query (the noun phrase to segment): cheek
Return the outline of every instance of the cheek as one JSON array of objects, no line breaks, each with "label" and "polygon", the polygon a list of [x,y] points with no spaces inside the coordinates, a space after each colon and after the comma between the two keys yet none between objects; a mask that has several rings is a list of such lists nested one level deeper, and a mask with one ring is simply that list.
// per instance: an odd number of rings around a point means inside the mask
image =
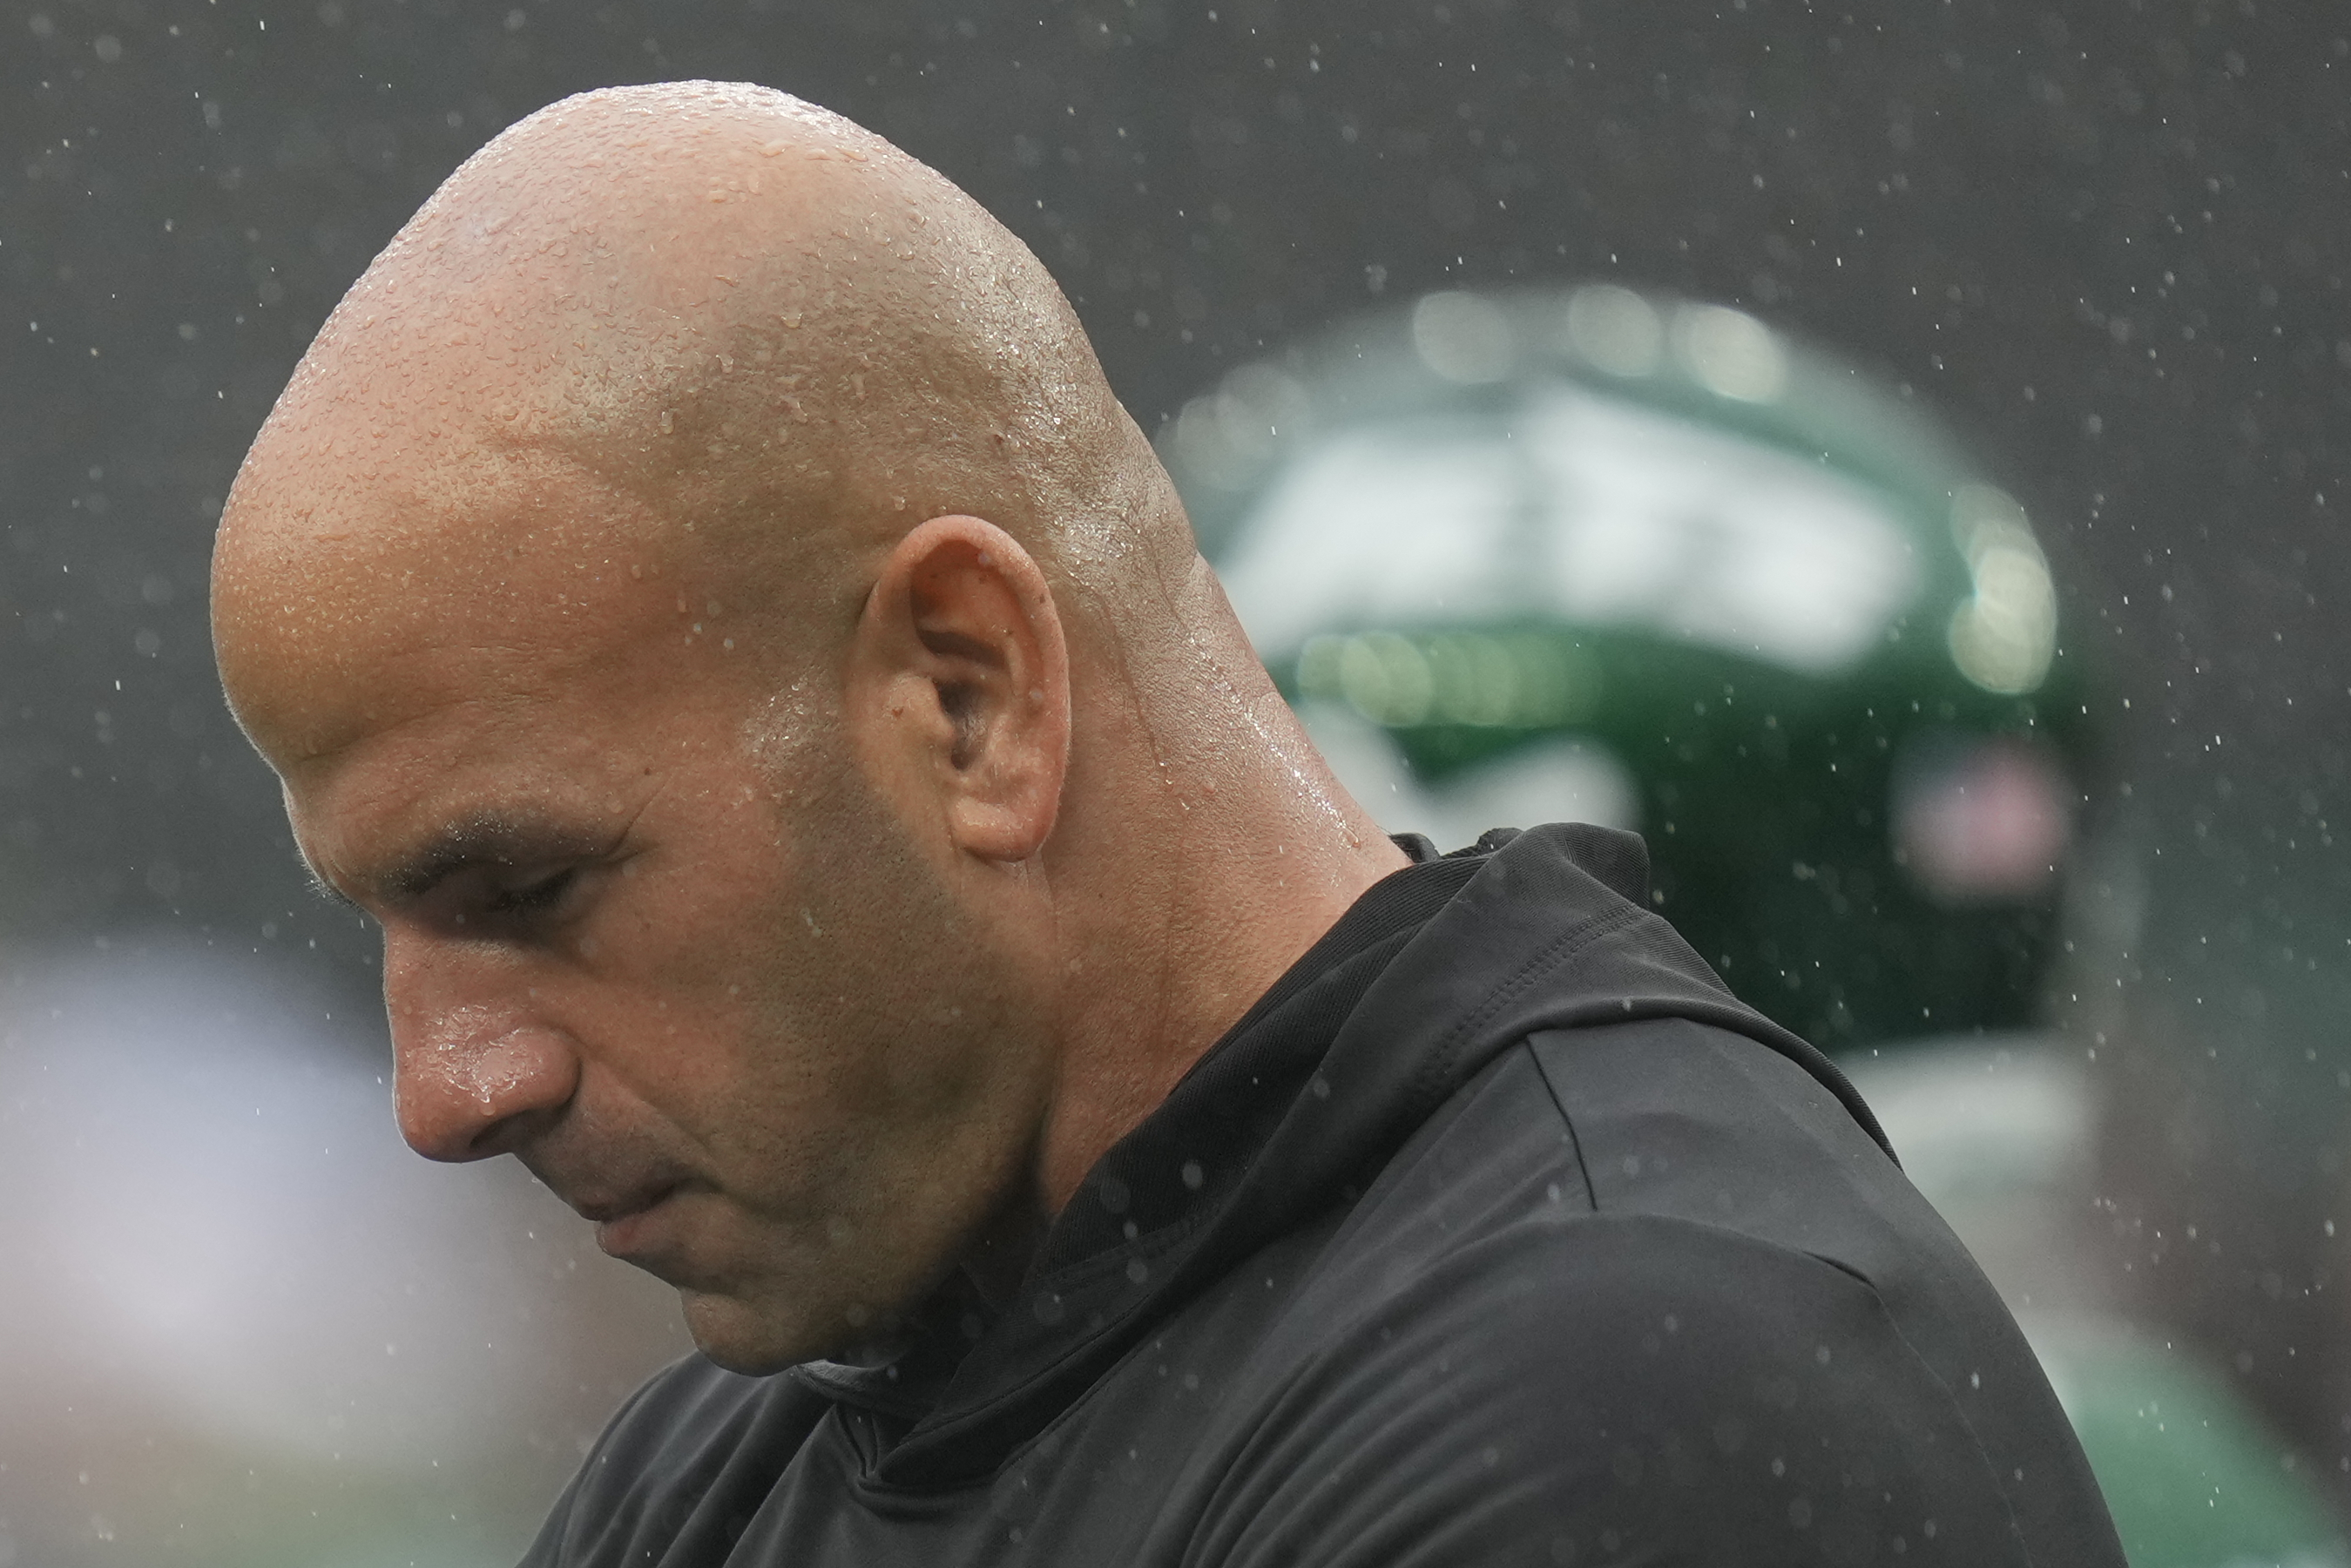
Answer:
[{"label": "cheek", "polygon": [[581,942],[583,961],[602,980],[602,1017],[617,1036],[612,1044],[643,1059],[633,1074],[646,1096],[675,1103],[695,1122],[721,1127],[812,1118],[819,1107],[852,1096],[875,1012],[890,1013],[891,965],[873,951],[874,931],[852,931],[824,878],[810,879],[761,823],[761,831],[731,835],[731,852],[705,860],[699,867],[639,862],[611,917],[591,922]]},{"label": "cheek", "polygon": [[[692,829],[705,853],[648,857],[630,879],[629,918],[607,924],[608,961],[596,965],[638,998],[631,1009],[662,1059],[643,1092],[666,1096],[710,1138],[765,1165],[823,1166],[846,1181],[848,1166],[886,1145],[904,1157],[922,1140],[962,1140],[958,1124],[1000,1124],[1034,1075],[1022,1063],[1041,1034],[1006,980],[1009,972],[894,818],[853,771],[804,779],[789,796],[759,796],[740,779],[696,803],[707,809]],[[684,841],[681,821],[668,825],[670,844]]]},{"label": "cheek", "polygon": [[739,783],[731,782],[671,803],[664,820],[637,824],[649,847],[620,863],[602,905],[580,935],[580,956],[594,968],[645,993],[698,1004],[742,992],[778,954],[779,916],[788,910],[798,870],[773,815]]},{"label": "cheek", "polygon": [[1004,983],[1006,970],[982,932],[946,894],[929,870],[886,835],[876,834],[809,853],[792,895],[769,919],[775,934],[742,993],[754,1002],[770,1080],[823,1098],[832,1113],[863,1124],[868,1136],[885,1137],[908,1125],[937,1136],[945,1124],[976,1114],[997,1092],[996,1081],[1041,1033]]}]

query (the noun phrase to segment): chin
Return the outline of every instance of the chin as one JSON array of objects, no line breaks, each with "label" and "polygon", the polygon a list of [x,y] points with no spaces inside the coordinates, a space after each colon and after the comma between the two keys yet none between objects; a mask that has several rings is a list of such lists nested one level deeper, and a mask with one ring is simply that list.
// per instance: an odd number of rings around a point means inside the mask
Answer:
[{"label": "chin", "polygon": [[828,1302],[812,1314],[805,1306],[795,1310],[721,1294],[681,1291],[683,1315],[691,1337],[704,1356],[726,1370],[746,1375],[767,1375],[811,1360],[837,1359],[862,1362],[887,1359],[896,1336],[890,1326],[872,1322],[852,1325],[846,1306]]}]

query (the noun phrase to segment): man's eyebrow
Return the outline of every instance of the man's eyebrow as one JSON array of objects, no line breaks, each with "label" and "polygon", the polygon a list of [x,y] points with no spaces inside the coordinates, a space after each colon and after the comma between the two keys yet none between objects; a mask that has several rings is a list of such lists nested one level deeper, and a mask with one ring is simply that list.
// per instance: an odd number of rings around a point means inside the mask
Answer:
[{"label": "man's eyebrow", "polygon": [[425,895],[452,875],[474,868],[526,865],[603,852],[610,846],[601,839],[577,828],[529,815],[508,815],[492,812],[475,815],[442,828],[367,877],[368,888],[387,902],[408,902]]}]

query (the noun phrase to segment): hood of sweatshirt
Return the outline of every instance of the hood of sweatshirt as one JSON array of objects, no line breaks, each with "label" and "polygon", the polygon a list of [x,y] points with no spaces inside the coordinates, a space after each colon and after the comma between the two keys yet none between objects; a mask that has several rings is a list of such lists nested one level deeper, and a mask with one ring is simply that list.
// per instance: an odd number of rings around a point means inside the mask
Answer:
[{"label": "hood of sweatshirt", "polygon": [[1015,1302],[992,1315],[965,1289],[942,1292],[904,1352],[884,1368],[812,1364],[793,1374],[833,1398],[876,1412],[900,1435],[880,1460],[880,1480],[909,1490],[960,1486],[989,1474],[1158,1325],[1270,1240],[1353,1199],[1418,1126],[1496,1055],[1533,1032],[1674,1016],[1744,1034],[1798,1062],[1832,1092],[1882,1148],[1886,1140],[1845,1077],[1816,1050],[1739,1001],[1648,904],[1646,850],[1634,835],[1568,823],[1486,836],[1474,850],[1407,866],[1374,887],[1207,1053],[1155,1112],[1106,1153],[1050,1229]]}]

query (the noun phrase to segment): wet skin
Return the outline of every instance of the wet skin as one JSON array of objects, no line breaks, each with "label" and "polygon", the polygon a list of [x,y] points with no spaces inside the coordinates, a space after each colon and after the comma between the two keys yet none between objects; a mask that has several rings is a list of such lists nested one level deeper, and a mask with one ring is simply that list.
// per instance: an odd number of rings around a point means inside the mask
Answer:
[{"label": "wet skin", "polygon": [[[434,1159],[515,1155],[597,1226],[605,1249],[677,1285],[696,1342],[725,1365],[760,1371],[876,1340],[957,1266],[998,1291],[1017,1281],[1029,1242],[1100,1156],[1362,889],[1404,859],[1329,777],[1254,660],[1142,438],[1116,406],[1042,268],[953,188],[872,139],[741,90],[683,87],[594,95],[527,120],[446,186],[340,308],[246,459],[214,549],[214,623],[223,677],[240,722],[280,776],[298,844],[321,882],[381,922],[402,1131]],[[968,243],[871,246],[740,286],[743,230],[697,230],[676,201],[680,170],[734,160],[774,233],[848,234],[876,211],[926,213]],[[726,345],[781,321],[804,360],[729,353],[709,395],[637,370],[678,342]],[[566,251],[657,304],[582,319]],[[1038,324],[1025,343],[949,341],[963,312]],[[612,209],[531,199],[539,171]],[[820,387],[848,399],[855,416],[802,418]]]},{"label": "wet skin", "polygon": [[[925,1288],[959,1237],[1014,1186],[1026,1134],[1041,1117],[1043,1062],[1006,1038],[989,997],[940,985],[892,936],[904,920],[923,920],[950,952],[963,925],[854,769],[763,768],[743,737],[763,698],[712,628],[695,636],[669,583],[629,578],[615,560],[574,618],[513,616],[496,596],[475,619],[488,635],[420,639],[305,705],[303,728],[350,728],[343,743],[307,757],[273,746],[266,719],[254,728],[281,768],[299,843],[322,879],[381,922],[400,1125],[415,1148],[443,1160],[512,1152],[591,1221],[604,1248],[679,1287],[695,1338],[725,1361],[759,1365],[864,1330]],[[610,628],[584,650],[575,640],[579,618]],[[814,818],[789,809],[819,798],[830,808]]]}]

